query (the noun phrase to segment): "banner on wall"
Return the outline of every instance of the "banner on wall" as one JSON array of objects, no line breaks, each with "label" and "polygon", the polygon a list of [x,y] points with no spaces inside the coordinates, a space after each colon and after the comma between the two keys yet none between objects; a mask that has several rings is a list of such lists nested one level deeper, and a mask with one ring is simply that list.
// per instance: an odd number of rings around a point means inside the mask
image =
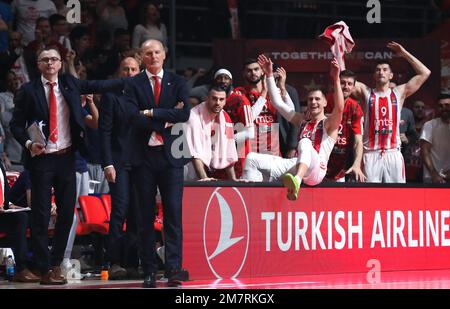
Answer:
[{"label": "banner on wall", "polygon": [[284,187],[186,187],[184,192],[183,233],[183,260],[193,279],[217,279],[249,277],[342,273],[367,273],[372,262],[377,261],[381,271],[439,269],[450,268],[450,208],[447,202],[450,189],[416,188],[302,188],[299,200],[295,202],[287,201]]},{"label": "banner on wall", "polygon": [[[329,69],[330,61],[333,56],[326,44],[317,40],[281,40],[243,39],[241,40],[214,40],[213,47],[214,62],[221,67],[229,69],[235,78],[234,85],[238,86],[243,84],[242,73],[242,65],[246,58],[256,58],[259,53],[269,54],[276,64],[285,68],[288,73],[287,83],[295,87],[299,92],[300,100],[305,101],[307,92],[311,89],[318,87],[328,91],[330,87]],[[406,82],[413,76],[414,72],[408,62],[401,58],[395,56],[386,46],[389,40],[379,39],[356,39],[356,44],[351,53],[345,56],[346,67],[356,73],[359,80],[365,83],[369,86],[373,86],[373,70],[378,60],[387,60],[392,64],[394,75],[394,82],[401,84]],[[425,64],[432,72],[430,78],[416,94],[408,100],[412,101],[418,99],[422,100],[429,105],[433,105],[440,88],[440,63],[439,56],[440,44],[438,40],[432,39],[409,39],[397,41]]]}]

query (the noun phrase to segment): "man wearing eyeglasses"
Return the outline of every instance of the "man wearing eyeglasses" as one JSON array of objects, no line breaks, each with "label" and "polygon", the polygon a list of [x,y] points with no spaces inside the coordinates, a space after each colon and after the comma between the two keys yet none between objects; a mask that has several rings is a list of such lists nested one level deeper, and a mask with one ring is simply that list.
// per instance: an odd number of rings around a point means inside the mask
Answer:
[{"label": "man wearing eyeglasses", "polygon": [[[33,250],[39,272],[41,276],[41,284],[48,285],[57,285],[67,283],[59,266],[62,261],[73,217],[76,196],[75,155],[75,151],[85,152],[84,138],[85,132],[84,116],[80,99],[81,95],[122,89],[124,81],[120,79],[105,81],[94,81],[80,80],[70,75],[58,74],[61,69],[61,56],[56,49],[46,49],[38,53],[37,63],[40,74],[40,78],[25,84],[18,91],[15,98],[15,108],[10,126],[13,134],[17,141],[26,148],[25,166],[30,172],[32,188],[32,212],[33,230],[32,234]],[[54,190],[55,200],[58,210],[58,217],[51,251],[48,250],[48,226],[50,215],[52,192],[52,186]],[[29,126],[36,122],[45,137],[45,144],[32,139],[29,134]]]}]

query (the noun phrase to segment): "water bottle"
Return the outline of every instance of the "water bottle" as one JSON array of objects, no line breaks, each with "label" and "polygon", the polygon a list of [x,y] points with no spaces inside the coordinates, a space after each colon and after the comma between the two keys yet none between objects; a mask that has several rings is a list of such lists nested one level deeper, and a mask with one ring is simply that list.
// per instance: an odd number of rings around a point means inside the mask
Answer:
[{"label": "water bottle", "polygon": [[15,271],[15,264],[13,259],[11,255],[9,255],[6,262],[6,272],[7,280],[11,282],[11,280],[12,282],[14,277]]}]

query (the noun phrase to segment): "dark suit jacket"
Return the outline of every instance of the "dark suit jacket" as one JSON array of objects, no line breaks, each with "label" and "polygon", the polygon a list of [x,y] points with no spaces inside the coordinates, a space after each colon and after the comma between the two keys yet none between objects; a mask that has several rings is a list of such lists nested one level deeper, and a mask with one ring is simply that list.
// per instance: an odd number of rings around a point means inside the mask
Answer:
[{"label": "dark suit jacket", "polygon": [[108,93],[102,96],[99,109],[99,127],[102,156],[102,166],[103,168],[110,165],[119,166],[124,166],[130,163],[131,143],[131,133],[130,113],[135,110],[135,106],[125,99],[122,95],[122,93]]},{"label": "dark suit jacket", "polygon": [[[167,158],[171,165],[175,167],[180,167],[189,162],[190,156],[178,158],[174,157],[171,150],[174,141],[182,137],[182,131],[172,136],[171,132],[172,128],[164,128],[166,122],[174,124],[185,122],[189,119],[190,111],[190,106],[188,102],[189,90],[183,77],[164,71],[164,75],[161,82],[161,90],[159,106],[155,105],[151,84],[145,71],[144,71],[128,80],[125,92],[127,100],[135,106],[131,119],[133,130],[132,137],[131,160],[133,165],[140,165],[143,161],[149,139],[153,131],[157,131],[163,136],[164,142],[164,150]],[[153,116],[151,119],[146,116],[139,114],[140,110],[153,109]],[[181,109],[174,109],[178,102],[183,102],[185,106]],[[182,144],[187,148],[187,143]]]},{"label": "dark suit jacket", "polygon": [[[123,89],[124,79],[119,79],[104,81],[94,81],[80,80],[70,75],[63,74],[59,76],[58,80],[59,88],[70,110],[70,123],[72,146],[74,150],[78,150],[83,154],[87,150],[84,141],[85,131],[84,116],[82,109],[80,97],[83,94],[96,93]],[[15,107],[13,114],[13,118],[10,125],[13,135],[20,144],[25,147],[25,144],[29,137],[26,129],[34,122],[38,122],[42,121],[44,125],[43,130],[44,135],[48,140],[49,132],[49,111],[48,104],[41,78],[35,80],[25,84],[19,89],[14,99]],[[30,155],[29,151],[25,151],[25,164],[26,168],[30,168]]]},{"label": "dark suit jacket", "polygon": [[3,160],[0,159],[0,169],[3,176],[4,183],[3,184],[2,191],[4,195],[4,200],[3,205],[5,210],[8,209],[9,209],[9,193],[10,189],[8,181],[6,175],[6,173],[4,165]]}]

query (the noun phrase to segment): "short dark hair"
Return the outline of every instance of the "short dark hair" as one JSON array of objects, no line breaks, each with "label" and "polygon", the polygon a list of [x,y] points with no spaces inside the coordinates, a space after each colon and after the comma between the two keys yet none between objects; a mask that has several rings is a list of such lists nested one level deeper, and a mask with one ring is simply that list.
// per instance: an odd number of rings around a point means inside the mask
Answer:
[{"label": "short dark hair", "polygon": [[66,19],[63,15],[57,14],[52,14],[49,18],[49,20],[51,28],[53,28],[57,23],[61,21],[65,21]]},{"label": "short dark hair", "polygon": [[321,92],[323,97],[326,98],[324,89],[320,88],[316,87],[318,88],[313,88],[311,89],[307,92],[307,96],[309,96],[312,92],[319,91]]},{"label": "short dark hair", "polygon": [[438,97],[438,101],[441,100],[450,99],[450,93],[446,92],[442,92]]},{"label": "short dark hair", "polygon": [[40,16],[42,17],[38,17],[36,20],[35,24],[36,26],[43,21],[49,21],[49,19],[45,17],[44,17]]},{"label": "short dark hair", "polygon": [[[38,61],[40,54],[46,51],[55,50],[59,55],[61,59],[62,57],[61,52],[58,47],[52,46],[48,46],[41,48],[37,50],[36,54],[36,58]],[[63,61],[62,59],[61,61]]]},{"label": "short dark hair", "polygon": [[245,60],[243,64],[243,69],[250,64],[254,63],[258,63],[258,61],[254,58],[249,58],[245,59]]},{"label": "short dark hair", "polygon": [[349,70],[344,70],[340,72],[340,78],[345,77],[353,78],[356,82],[356,75],[353,71]]},{"label": "short dark hair", "polygon": [[379,65],[387,64],[390,68],[392,72],[392,66],[390,62],[389,61],[384,59],[381,59],[376,62],[376,66],[375,67]]},{"label": "short dark hair", "polygon": [[227,91],[224,87],[215,85],[211,85],[209,88],[208,93],[210,93],[212,91],[220,92],[224,92],[227,93]]},{"label": "short dark hair", "polygon": [[86,35],[90,35],[89,31],[87,27],[82,25],[78,25],[72,29],[69,35],[69,37],[71,41],[72,45],[76,40],[82,39],[81,38]]}]

